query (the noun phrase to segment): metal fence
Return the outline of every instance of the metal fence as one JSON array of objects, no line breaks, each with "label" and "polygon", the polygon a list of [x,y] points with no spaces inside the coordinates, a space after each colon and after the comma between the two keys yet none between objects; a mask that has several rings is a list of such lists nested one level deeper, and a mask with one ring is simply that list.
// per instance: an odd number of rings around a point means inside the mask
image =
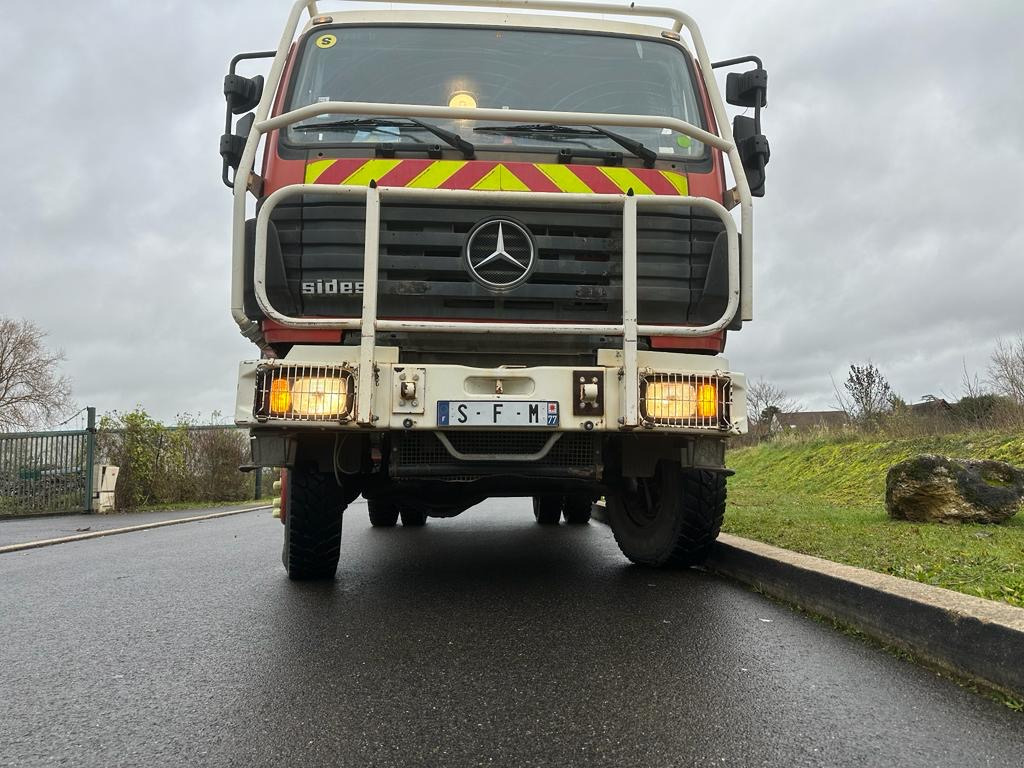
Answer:
[{"label": "metal fence", "polygon": [[[101,463],[120,466],[117,508],[132,509],[151,504],[257,500],[272,488],[273,472],[256,469],[249,478],[238,473],[241,465],[249,463],[248,443],[210,439],[217,433],[247,432],[233,425],[183,425],[165,426],[154,422],[138,431],[115,427],[97,430],[96,411],[89,407],[75,429],[34,432],[0,433],[0,517],[92,512],[97,495],[95,468]],[[117,450],[120,442],[128,433],[133,450]],[[131,456],[141,456],[142,464],[133,463]]]},{"label": "metal fence", "polygon": [[94,408],[87,408],[87,423],[85,429],[44,432],[0,433],[0,515],[16,515],[77,512],[87,512],[91,509],[96,430]]}]

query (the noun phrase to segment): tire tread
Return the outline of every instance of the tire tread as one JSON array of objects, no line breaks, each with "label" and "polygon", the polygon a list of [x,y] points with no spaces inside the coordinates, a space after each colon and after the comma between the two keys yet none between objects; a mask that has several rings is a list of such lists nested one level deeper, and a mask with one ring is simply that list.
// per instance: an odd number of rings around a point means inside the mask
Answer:
[{"label": "tire tread", "polygon": [[684,512],[676,542],[668,561],[673,565],[682,566],[698,565],[705,561],[720,532],[726,508],[726,478],[722,474],[704,470],[682,471],[680,486]]},{"label": "tire tread", "polygon": [[289,491],[283,559],[289,578],[293,580],[331,579],[335,574],[340,557],[343,513],[347,503],[342,490],[333,477],[307,466],[289,471],[288,485]]}]

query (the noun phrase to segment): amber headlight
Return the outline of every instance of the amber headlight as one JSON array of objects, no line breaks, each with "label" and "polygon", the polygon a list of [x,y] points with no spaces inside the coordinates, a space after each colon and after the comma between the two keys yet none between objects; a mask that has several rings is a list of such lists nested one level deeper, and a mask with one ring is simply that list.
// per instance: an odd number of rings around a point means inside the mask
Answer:
[{"label": "amber headlight", "polygon": [[349,415],[352,405],[352,374],[347,368],[320,366],[284,366],[265,369],[258,378],[255,411],[257,417],[323,421],[344,419]]}]

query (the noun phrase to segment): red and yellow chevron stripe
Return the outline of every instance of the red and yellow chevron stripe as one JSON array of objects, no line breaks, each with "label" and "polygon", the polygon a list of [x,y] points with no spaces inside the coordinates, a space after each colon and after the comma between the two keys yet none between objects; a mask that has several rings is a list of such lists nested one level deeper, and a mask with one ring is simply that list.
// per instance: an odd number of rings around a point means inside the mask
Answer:
[{"label": "red and yellow chevron stripe", "polygon": [[673,171],[638,168],[510,162],[403,159],[342,158],[318,160],[306,164],[305,183],[366,186],[373,180],[380,186],[438,189],[472,189],[477,190],[620,194],[632,189],[636,195],[661,195],[684,196],[688,194],[687,176]]}]

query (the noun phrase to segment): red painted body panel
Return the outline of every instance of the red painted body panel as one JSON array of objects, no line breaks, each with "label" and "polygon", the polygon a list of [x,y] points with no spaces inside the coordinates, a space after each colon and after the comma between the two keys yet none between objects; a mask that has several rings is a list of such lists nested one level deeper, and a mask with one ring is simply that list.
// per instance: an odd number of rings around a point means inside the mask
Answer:
[{"label": "red painted body panel", "polygon": [[275,321],[266,318],[262,323],[264,336],[269,343],[322,343],[335,344],[340,343],[342,332],[338,330],[310,329],[292,329],[281,325]]},{"label": "red painted body panel", "polygon": [[724,351],[726,339],[726,330],[708,336],[688,338],[680,337],[658,336],[651,337],[651,348],[655,350],[688,351],[709,351],[717,353]]}]

